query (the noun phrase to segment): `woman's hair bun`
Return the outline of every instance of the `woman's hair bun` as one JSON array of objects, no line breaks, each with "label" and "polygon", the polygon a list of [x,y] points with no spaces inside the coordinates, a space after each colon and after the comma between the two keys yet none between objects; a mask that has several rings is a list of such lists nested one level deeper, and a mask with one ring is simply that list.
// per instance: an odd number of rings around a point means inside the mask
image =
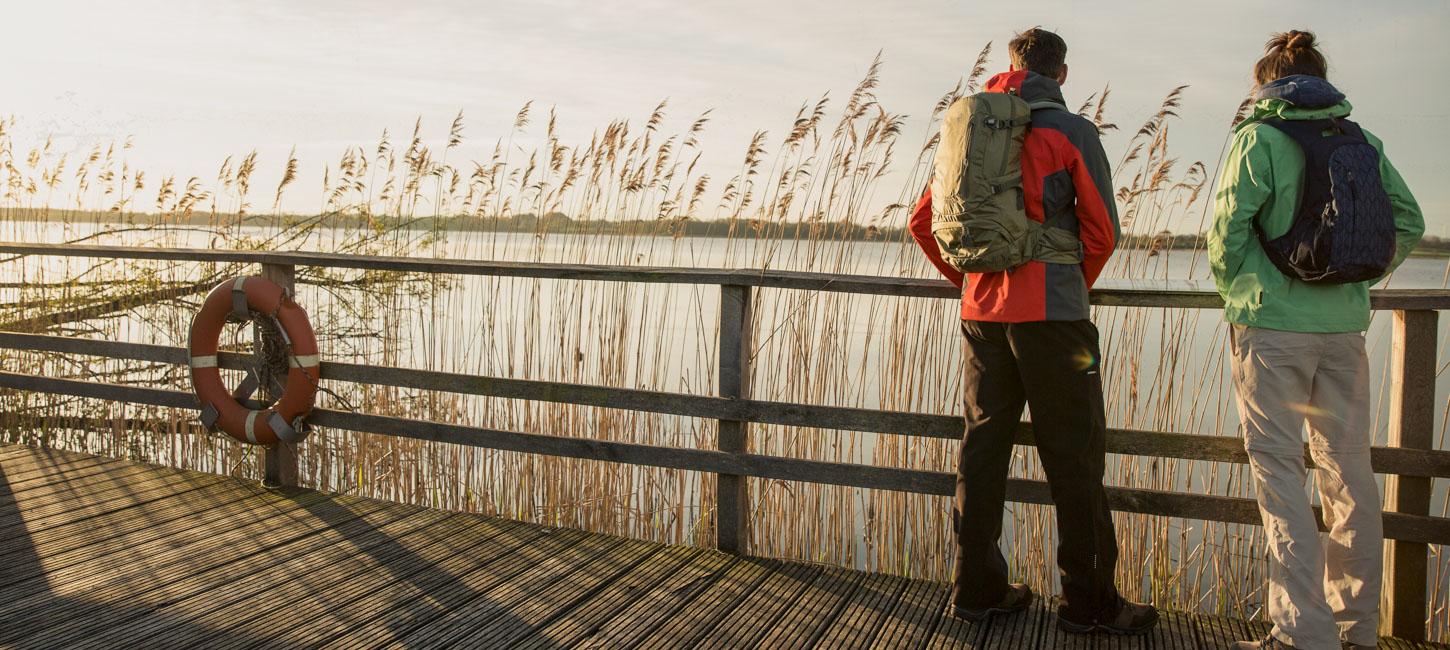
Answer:
[{"label": "woman's hair bun", "polygon": [[1284,49],[1297,50],[1311,49],[1315,47],[1315,36],[1312,32],[1292,30],[1283,35],[1285,38]]},{"label": "woman's hair bun", "polygon": [[1317,47],[1317,40],[1313,32],[1298,30],[1291,30],[1274,34],[1265,44],[1265,55],[1254,65],[1254,77],[1257,84],[1265,84],[1289,75],[1305,75],[1327,78],[1327,62]]}]

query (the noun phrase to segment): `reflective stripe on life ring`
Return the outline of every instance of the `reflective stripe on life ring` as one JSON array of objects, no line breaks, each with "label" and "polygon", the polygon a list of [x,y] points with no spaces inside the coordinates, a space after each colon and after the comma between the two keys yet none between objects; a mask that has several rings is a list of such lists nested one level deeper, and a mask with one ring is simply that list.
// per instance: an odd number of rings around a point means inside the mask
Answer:
[{"label": "reflective stripe on life ring", "polygon": [[[312,410],[318,383],[320,359],[315,336],[305,313],[279,285],[263,277],[251,276],[227,280],[213,289],[194,318],[190,332],[190,369],[193,386],[202,406],[208,426],[215,426],[237,440],[254,444],[268,445],[280,441],[296,441],[302,437],[302,423]],[[275,317],[288,347],[288,370],[284,393],[270,408],[252,409],[239,402],[224,385],[218,361],[218,342],[229,315],[248,318],[253,313]]]}]

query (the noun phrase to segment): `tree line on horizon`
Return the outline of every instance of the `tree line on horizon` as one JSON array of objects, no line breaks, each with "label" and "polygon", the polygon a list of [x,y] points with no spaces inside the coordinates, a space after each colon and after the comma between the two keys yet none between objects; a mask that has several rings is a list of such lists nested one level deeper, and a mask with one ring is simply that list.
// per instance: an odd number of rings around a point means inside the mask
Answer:
[{"label": "tree line on horizon", "polygon": [[[503,232],[536,234],[609,234],[654,236],[724,238],[769,228],[772,235],[796,238],[826,237],[856,241],[896,241],[911,237],[904,226],[881,227],[841,221],[816,220],[768,222],[760,219],[740,218],[699,219],[684,217],[627,220],[577,219],[556,211],[540,215],[530,212],[491,217],[464,215],[402,218],[386,216],[336,213],[324,216],[317,224],[323,227],[352,228],[367,226],[378,229],[408,229],[445,232]],[[215,225],[220,220],[235,223],[236,215],[196,212],[184,215],[148,213],[122,213],[107,211],[87,211],[67,215],[73,221],[154,225],[164,223],[202,227]],[[1125,234],[1119,244],[1126,249],[1147,251],[1204,249],[1206,242],[1205,233],[1176,233],[1165,230],[1154,234]],[[1450,237],[1425,235],[1415,254],[1450,255]],[[240,215],[241,221],[273,226],[279,219],[304,219],[297,215]],[[49,211],[34,210],[30,220],[46,221]]]}]

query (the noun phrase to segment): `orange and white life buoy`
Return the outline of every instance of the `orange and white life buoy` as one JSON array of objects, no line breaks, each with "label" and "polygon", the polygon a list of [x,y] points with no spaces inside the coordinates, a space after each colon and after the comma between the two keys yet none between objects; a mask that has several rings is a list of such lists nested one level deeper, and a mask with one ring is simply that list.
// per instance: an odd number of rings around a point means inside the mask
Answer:
[{"label": "orange and white life buoy", "polygon": [[[265,445],[281,441],[297,441],[303,436],[302,423],[313,407],[319,379],[319,357],[316,339],[305,312],[281,286],[263,277],[237,277],[218,285],[207,297],[191,325],[189,346],[192,384],[203,408],[202,421],[208,427],[217,427],[239,441]],[[250,376],[237,393],[229,392],[222,381],[218,360],[218,346],[223,327],[227,321],[244,322],[254,317],[275,319],[287,352],[288,370],[284,392],[274,404],[264,408],[248,399],[257,379]]]}]

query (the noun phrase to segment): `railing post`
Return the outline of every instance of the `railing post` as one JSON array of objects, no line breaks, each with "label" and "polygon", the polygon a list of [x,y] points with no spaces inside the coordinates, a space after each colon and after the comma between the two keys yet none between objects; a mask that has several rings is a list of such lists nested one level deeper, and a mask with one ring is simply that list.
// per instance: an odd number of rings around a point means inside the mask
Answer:
[{"label": "railing post", "polygon": [[[1388,443],[1392,447],[1429,450],[1433,448],[1434,410],[1437,354],[1438,312],[1427,310],[1405,311],[1394,311],[1391,375],[1391,396]],[[1387,542],[1385,580],[1386,610],[1381,617],[1381,633],[1410,640],[1423,640],[1426,632],[1428,576],[1427,545],[1423,543],[1392,540]],[[1429,515],[1432,480],[1427,477],[1388,475],[1385,484],[1386,496],[1385,511],[1419,515]]]},{"label": "railing post", "polygon": [[[752,304],[751,286],[721,285],[721,300],[719,330],[719,395],[727,398],[746,399],[750,397],[750,371]],[[717,548],[725,552],[740,553],[746,549],[748,537],[749,505],[746,477],[719,473],[717,477],[717,540]],[[718,423],[717,450],[739,454],[748,450],[748,431],[747,422],[721,419]]]},{"label": "railing post", "polygon": [[[263,485],[267,487],[290,487],[298,485],[298,468],[296,444],[280,441],[263,449],[264,465],[264,474]],[[295,292],[295,266],[288,264],[262,264],[262,276],[273,281],[290,293]],[[274,369],[259,359],[258,368],[260,384],[260,396],[264,399],[271,400],[280,397],[272,391]],[[262,348],[261,331],[254,326],[254,346],[260,357]],[[281,372],[286,372],[284,367]]]}]

